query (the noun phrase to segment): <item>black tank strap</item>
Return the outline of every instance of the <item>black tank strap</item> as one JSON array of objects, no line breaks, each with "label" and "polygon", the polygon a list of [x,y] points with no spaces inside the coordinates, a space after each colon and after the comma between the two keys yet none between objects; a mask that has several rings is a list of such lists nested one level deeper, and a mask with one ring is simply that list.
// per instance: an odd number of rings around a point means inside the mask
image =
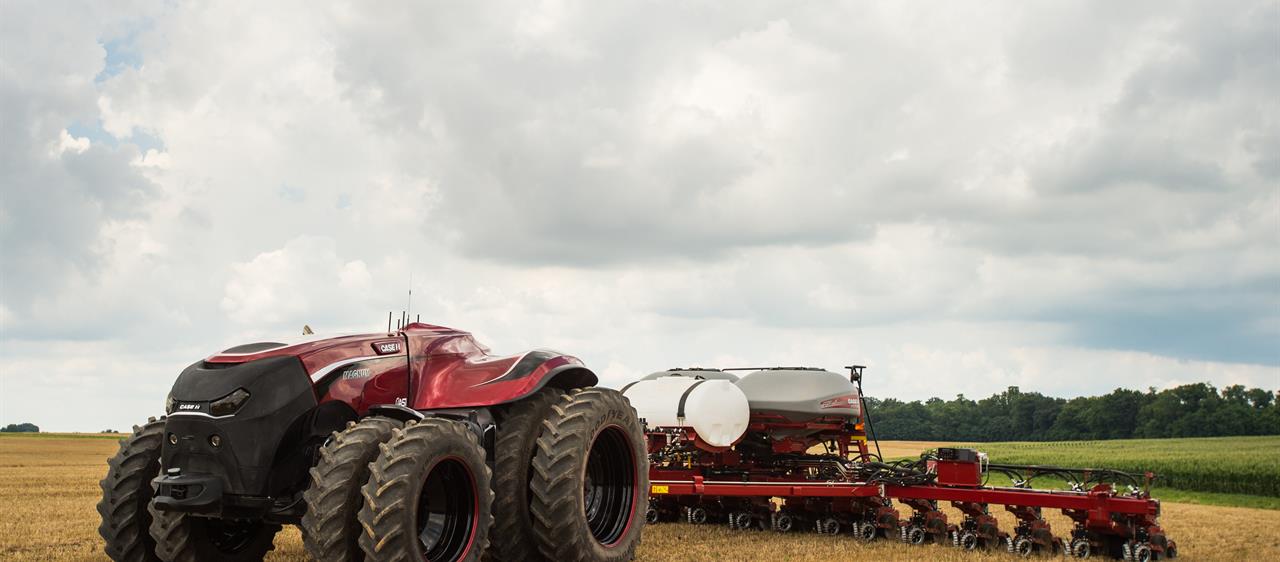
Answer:
[{"label": "black tank strap", "polygon": [[685,408],[687,399],[693,390],[708,380],[700,380],[687,388],[682,395],[678,403],[677,418],[679,419],[685,417]]}]

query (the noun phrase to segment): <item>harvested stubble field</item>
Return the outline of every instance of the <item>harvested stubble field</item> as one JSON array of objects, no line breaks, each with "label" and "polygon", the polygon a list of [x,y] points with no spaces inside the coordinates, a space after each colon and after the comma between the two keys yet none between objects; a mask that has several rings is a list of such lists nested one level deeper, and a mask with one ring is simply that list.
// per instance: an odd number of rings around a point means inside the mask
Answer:
[{"label": "harvested stubble field", "polygon": [[[99,493],[97,482],[105,471],[105,461],[116,449],[115,438],[6,435],[0,438],[0,505],[5,506],[0,521],[0,560],[105,560],[96,531],[98,520],[94,507]],[[848,537],[832,538],[806,534],[781,535],[762,532],[731,532],[723,527],[667,524],[646,528],[639,560],[724,561],[778,560],[821,561],[864,559],[899,561],[928,559],[964,561],[1013,560],[1006,554],[965,553],[937,546],[915,547],[886,542],[863,545]],[[1184,560],[1280,560],[1280,511],[1167,503],[1162,520],[1171,536],[1179,542]],[[306,559],[297,530],[290,527],[276,539],[277,550],[267,560],[301,561]],[[886,443],[886,456],[895,456],[889,449],[907,456],[938,444],[916,443]],[[1057,529],[1067,529],[1067,521],[1058,514],[1049,517]],[[1002,524],[1011,528],[1013,519],[1006,517]]]}]

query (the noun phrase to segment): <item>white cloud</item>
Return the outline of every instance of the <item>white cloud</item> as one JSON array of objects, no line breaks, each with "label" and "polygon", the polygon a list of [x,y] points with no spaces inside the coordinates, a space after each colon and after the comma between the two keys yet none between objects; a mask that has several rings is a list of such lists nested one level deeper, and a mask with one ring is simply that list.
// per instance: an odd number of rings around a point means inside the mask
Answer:
[{"label": "white cloud", "polygon": [[57,157],[68,151],[78,154],[82,153],[89,149],[91,145],[90,139],[86,137],[75,137],[71,135],[64,129],[60,132],[60,136],[56,148],[50,152],[50,157]]},{"label": "white cloud", "polygon": [[220,306],[234,323],[260,330],[279,325],[291,318],[313,316],[319,319],[333,318],[343,312],[331,310],[336,306],[351,307],[357,310],[368,310],[367,296],[372,288],[371,276],[364,262],[359,260],[345,261],[337,255],[335,241],[326,237],[302,236],[289,241],[280,249],[261,253],[246,262],[233,264]]},{"label": "white cloud", "polygon": [[[8,4],[0,24],[0,105],[6,150],[0,152],[0,325],[4,363],[0,418],[71,429],[119,428],[154,412],[171,377],[191,361],[244,339],[294,334],[305,323],[322,332],[382,328],[386,311],[404,309],[410,278],[422,319],[474,330],[500,353],[547,345],[581,355],[612,384],[675,365],[731,363],[870,364],[871,392],[911,398],[995,392],[1010,384],[1065,395],[1202,380],[1276,386],[1280,313],[1280,193],[1280,107],[1271,99],[1280,87],[1273,2],[1026,5],[736,3],[730,11],[711,5],[505,3],[439,9],[414,2],[374,12],[359,4],[231,3],[48,10],[43,4]],[[27,407],[55,397],[84,416],[86,428]],[[20,370],[39,370],[76,389],[14,383]],[[111,409],[93,394],[121,386]]]}]

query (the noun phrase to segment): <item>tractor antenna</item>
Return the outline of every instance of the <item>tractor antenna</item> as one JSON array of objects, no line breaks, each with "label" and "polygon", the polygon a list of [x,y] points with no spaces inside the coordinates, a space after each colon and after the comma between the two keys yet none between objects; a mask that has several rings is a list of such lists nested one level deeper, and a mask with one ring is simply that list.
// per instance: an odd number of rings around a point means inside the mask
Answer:
[{"label": "tractor antenna", "polygon": [[409,275],[408,292],[408,296],[406,310],[406,323],[408,319],[408,314],[412,313],[412,295],[413,279],[413,275],[412,270]]},{"label": "tractor antenna", "polygon": [[388,333],[390,333],[392,328],[392,318],[393,312],[389,310],[388,313],[388,318],[387,329]]}]

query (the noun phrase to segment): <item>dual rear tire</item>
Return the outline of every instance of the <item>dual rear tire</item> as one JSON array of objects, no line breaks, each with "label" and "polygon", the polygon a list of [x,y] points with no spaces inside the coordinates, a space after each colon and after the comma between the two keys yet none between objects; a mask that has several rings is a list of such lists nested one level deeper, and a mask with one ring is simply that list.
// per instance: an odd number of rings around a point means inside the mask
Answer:
[{"label": "dual rear tire", "polygon": [[496,562],[536,562],[541,559],[533,529],[533,521],[531,513],[532,495],[530,484],[533,474],[531,466],[537,451],[537,441],[554,405],[560,401],[565,393],[562,389],[548,387],[523,400],[516,402],[499,413],[499,431],[494,447],[494,473],[492,485],[494,492],[494,526],[486,559]]},{"label": "dual rear tire", "polygon": [[358,519],[363,531],[358,542],[366,557],[373,560],[425,560],[431,562],[477,561],[487,547],[492,520],[491,510],[493,495],[490,485],[491,473],[485,461],[485,453],[474,433],[461,423],[438,418],[407,423],[403,430],[396,430],[391,441],[382,447],[382,453],[369,466],[369,477],[361,492],[364,500]]},{"label": "dual rear tire", "polygon": [[569,562],[628,561],[634,558],[648,505],[648,462],[644,437],[634,409],[620,393],[609,389],[588,388],[572,391],[554,404],[538,439],[531,480],[533,529],[540,553],[548,560]]}]

